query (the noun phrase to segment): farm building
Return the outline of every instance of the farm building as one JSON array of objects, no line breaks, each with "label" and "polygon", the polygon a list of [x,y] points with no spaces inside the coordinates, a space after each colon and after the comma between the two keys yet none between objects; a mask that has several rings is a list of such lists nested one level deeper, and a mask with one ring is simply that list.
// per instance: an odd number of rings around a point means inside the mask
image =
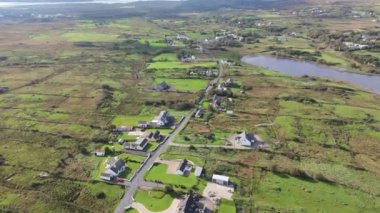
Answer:
[{"label": "farm building", "polygon": [[201,176],[203,172],[203,168],[201,167],[197,167],[196,166],[195,171],[194,173],[196,177],[200,177]]},{"label": "farm building", "polygon": [[212,182],[218,184],[228,186],[229,184],[229,177],[227,176],[220,175],[214,174],[212,177]]},{"label": "farm building", "polygon": [[256,141],[255,137],[251,134],[245,133],[247,132],[242,132],[241,134],[237,134],[235,138],[236,142],[241,145],[244,146],[253,146],[254,143],[256,143]]}]

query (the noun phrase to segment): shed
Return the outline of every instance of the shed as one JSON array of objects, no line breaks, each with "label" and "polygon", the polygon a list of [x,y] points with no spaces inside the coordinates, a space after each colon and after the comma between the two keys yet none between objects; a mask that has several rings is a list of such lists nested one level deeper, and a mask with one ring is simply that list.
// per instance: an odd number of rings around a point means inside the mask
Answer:
[{"label": "shed", "polygon": [[197,167],[196,166],[195,171],[194,173],[196,177],[200,177],[201,176],[203,172],[203,168],[201,167]]},{"label": "shed", "polygon": [[214,174],[212,177],[212,182],[215,183],[222,185],[229,185],[229,177],[227,176],[220,175]]}]

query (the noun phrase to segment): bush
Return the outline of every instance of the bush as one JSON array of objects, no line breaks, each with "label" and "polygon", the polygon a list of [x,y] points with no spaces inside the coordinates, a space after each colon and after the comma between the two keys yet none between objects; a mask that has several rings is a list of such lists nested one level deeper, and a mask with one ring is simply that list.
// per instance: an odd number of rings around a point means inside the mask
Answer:
[{"label": "bush", "polygon": [[96,194],[96,198],[100,199],[104,199],[106,196],[107,195],[103,192],[97,192]]}]

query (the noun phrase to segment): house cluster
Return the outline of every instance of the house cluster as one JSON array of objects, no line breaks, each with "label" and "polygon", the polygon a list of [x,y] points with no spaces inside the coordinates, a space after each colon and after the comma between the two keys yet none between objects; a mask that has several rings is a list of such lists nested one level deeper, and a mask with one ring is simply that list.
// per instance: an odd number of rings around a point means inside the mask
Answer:
[{"label": "house cluster", "polygon": [[166,111],[161,111],[158,116],[155,116],[151,122],[143,121],[139,121],[138,126],[140,128],[145,129],[149,127],[158,128],[168,127],[173,120],[173,117]]},{"label": "house cluster", "polygon": [[191,39],[187,36],[182,34],[177,34],[176,39],[182,41],[188,41]]},{"label": "house cluster", "polygon": [[229,32],[226,30],[221,30],[221,31],[217,33],[216,37],[213,39],[216,41],[220,41],[229,39],[231,40],[235,40],[242,41],[243,39],[243,37],[239,36],[234,33]]},{"label": "house cluster", "polygon": [[148,89],[152,90],[161,91],[168,91],[172,89],[172,87],[165,81],[162,82],[156,85],[149,87]]},{"label": "house cluster", "polygon": [[195,62],[196,58],[194,55],[184,55],[186,56],[182,56],[181,61],[181,62],[186,63],[188,63]]},{"label": "house cluster", "polygon": [[[233,79],[229,78],[227,80],[222,83],[217,85],[214,96],[212,98],[212,102],[211,106],[215,109],[213,110],[219,111],[219,112],[223,110],[222,106],[222,102],[223,100],[222,96],[232,96],[232,91],[231,93],[230,87],[232,87],[236,85],[236,83]],[[228,97],[226,103],[226,109],[228,115],[233,115],[233,111],[230,109],[233,103],[233,99],[230,97]]]},{"label": "house cluster", "polygon": [[218,95],[215,94],[212,98],[212,104],[211,104],[212,106],[215,110],[220,112],[221,110],[222,112],[222,97]]},{"label": "house cluster", "polygon": [[345,47],[346,47],[351,50],[361,50],[370,48],[370,46],[368,45],[364,45],[351,42],[344,42]]},{"label": "house cluster", "polygon": [[137,138],[138,139],[134,142],[126,142],[123,144],[123,148],[126,150],[131,150],[144,151],[149,143],[150,142],[158,142],[162,141],[163,136],[161,135],[159,131],[154,131],[156,132],[145,132],[144,134]]},{"label": "house cluster", "polygon": [[192,68],[188,70],[187,74],[193,76],[199,76],[214,77],[218,75],[218,72],[216,71],[210,70],[212,69],[198,68]]},{"label": "house cluster", "polygon": [[105,170],[100,176],[101,179],[109,181],[114,181],[114,179],[118,177],[122,172],[124,172],[127,166],[125,162],[117,157],[115,157],[111,159],[107,159],[105,163]]}]

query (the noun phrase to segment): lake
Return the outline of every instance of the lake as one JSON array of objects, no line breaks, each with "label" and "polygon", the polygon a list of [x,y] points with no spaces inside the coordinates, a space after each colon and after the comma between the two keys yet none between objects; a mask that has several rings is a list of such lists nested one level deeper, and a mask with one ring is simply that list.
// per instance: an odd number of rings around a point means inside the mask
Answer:
[{"label": "lake", "polygon": [[313,77],[318,77],[337,81],[341,81],[346,82],[375,93],[380,94],[380,76],[374,75],[368,75],[355,73],[317,64],[313,62],[298,61],[289,59],[258,55],[254,55],[250,56],[244,56],[242,59],[243,62],[249,64],[263,67],[283,73],[292,76],[300,77],[306,75]]}]

